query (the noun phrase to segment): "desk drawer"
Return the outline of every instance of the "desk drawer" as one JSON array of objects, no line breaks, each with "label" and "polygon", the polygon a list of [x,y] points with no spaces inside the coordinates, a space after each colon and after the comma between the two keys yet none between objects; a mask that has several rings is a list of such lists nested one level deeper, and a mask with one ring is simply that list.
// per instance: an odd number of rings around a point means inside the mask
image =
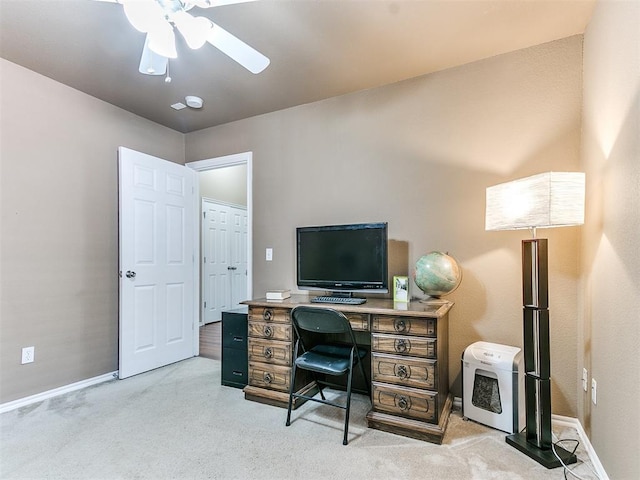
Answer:
[{"label": "desk drawer", "polygon": [[434,338],[414,337],[386,334],[378,334],[374,333],[372,336],[372,350],[383,353],[403,355],[409,355],[426,358],[437,358],[437,348],[436,350],[437,340]]},{"label": "desk drawer", "polygon": [[250,338],[251,337],[255,337],[285,341],[292,341],[292,326],[289,324],[265,322],[251,321],[248,328]]},{"label": "desk drawer", "polygon": [[372,321],[372,331],[378,333],[393,333],[409,335],[426,336],[435,337],[437,332],[436,325],[437,320],[433,318],[401,316],[374,315]]},{"label": "desk drawer", "polygon": [[257,321],[281,323],[290,323],[290,309],[285,308],[263,307],[249,307],[249,321]]},{"label": "desk drawer", "polygon": [[437,389],[437,371],[435,367],[437,361],[410,357],[373,353],[372,358],[372,379],[375,381],[391,383],[401,385],[405,385],[418,388],[433,389]]},{"label": "desk drawer", "polygon": [[437,402],[436,393],[407,387],[401,387],[373,382],[372,387],[373,406],[375,411],[376,410],[437,424]]},{"label": "desk drawer", "polygon": [[281,391],[288,392],[290,387],[291,369],[288,367],[259,363],[249,362],[249,385],[263,388],[267,388]]},{"label": "desk drawer", "polygon": [[348,313],[344,313],[348,319],[350,323],[352,330],[357,331],[369,331],[369,314],[353,313]]},{"label": "desk drawer", "polygon": [[248,358],[250,362],[264,362],[286,366],[291,366],[292,350],[292,344],[289,342],[276,341],[259,339],[250,337],[248,343]]}]

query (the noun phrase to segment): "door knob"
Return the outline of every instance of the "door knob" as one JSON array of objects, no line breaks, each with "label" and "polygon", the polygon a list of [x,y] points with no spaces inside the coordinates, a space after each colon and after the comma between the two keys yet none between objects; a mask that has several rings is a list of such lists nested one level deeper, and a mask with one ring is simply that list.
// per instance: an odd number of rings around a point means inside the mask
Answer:
[{"label": "door knob", "polygon": [[136,273],[132,271],[127,271],[125,275],[128,278],[132,279],[136,277]]}]

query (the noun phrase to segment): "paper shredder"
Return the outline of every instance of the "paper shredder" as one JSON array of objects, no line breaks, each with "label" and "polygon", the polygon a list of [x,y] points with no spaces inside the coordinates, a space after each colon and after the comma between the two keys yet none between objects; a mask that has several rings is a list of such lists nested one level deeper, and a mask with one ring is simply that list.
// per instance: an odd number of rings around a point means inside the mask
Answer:
[{"label": "paper shredder", "polygon": [[525,406],[523,353],[520,348],[480,341],[472,344],[465,349],[462,356],[462,372],[463,394],[462,411],[463,417],[502,431],[513,433],[519,432],[525,426]]}]

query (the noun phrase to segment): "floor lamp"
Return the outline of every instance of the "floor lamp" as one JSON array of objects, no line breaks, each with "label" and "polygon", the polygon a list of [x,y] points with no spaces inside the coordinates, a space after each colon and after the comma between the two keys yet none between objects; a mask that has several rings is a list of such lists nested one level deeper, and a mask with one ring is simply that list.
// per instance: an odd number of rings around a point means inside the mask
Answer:
[{"label": "floor lamp", "polygon": [[556,445],[552,449],[550,370],[547,239],[536,238],[536,229],[584,224],[585,173],[561,172],[548,172],[489,187],[486,191],[486,230],[530,229],[533,238],[522,241],[523,333],[525,373],[525,393],[526,425],[524,431],[507,436],[506,442],[546,467],[551,468],[576,462],[576,455]]}]

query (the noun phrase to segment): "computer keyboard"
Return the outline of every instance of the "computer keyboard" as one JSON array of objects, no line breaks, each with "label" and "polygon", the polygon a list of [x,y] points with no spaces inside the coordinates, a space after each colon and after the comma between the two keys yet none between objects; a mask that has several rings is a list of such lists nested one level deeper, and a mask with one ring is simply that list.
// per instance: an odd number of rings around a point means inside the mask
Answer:
[{"label": "computer keyboard", "polygon": [[311,303],[326,303],[333,304],[354,305],[358,305],[362,304],[366,302],[366,298],[346,297],[324,296],[316,296],[311,299]]}]

